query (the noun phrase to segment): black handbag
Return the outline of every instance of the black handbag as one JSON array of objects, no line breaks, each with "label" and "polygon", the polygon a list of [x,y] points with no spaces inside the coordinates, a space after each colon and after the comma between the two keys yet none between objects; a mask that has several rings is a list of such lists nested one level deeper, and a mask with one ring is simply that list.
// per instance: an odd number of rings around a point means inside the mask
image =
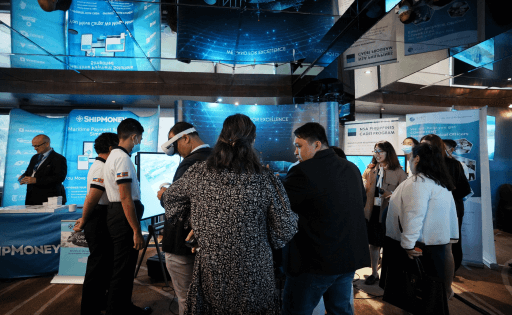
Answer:
[{"label": "black handbag", "polygon": [[414,258],[409,265],[411,267],[405,270],[396,267],[389,270],[384,291],[383,300],[395,306],[413,314],[418,315],[436,314],[437,315],[449,315],[447,296],[445,287],[442,280],[426,274],[419,258]]}]

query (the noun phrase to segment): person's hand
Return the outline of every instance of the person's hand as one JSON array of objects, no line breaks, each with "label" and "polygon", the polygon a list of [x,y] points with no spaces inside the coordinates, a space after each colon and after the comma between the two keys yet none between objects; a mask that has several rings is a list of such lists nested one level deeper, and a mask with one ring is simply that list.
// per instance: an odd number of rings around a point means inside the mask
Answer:
[{"label": "person's hand", "polygon": [[23,184],[34,184],[36,183],[36,179],[35,177],[31,177],[25,176],[21,181],[20,183]]},{"label": "person's hand", "polygon": [[185,240],[185,241],[189,241],[194,234],[194,232],[195,231],[191,230]]},{"label": "person's hand", "polygon": [[144,246],[144,239],[141,232],[139,231],[137,232],[136,233],[135,231],[133,240],[134,242],[134,249],[139,250],[143,248]]},{"label": "person's hand", "polygon": [[166,187],[162,187],[158,192],[157,195],[157,197],[160,201],[163,194],[166,190],[167,189]]},{"label": "person's hand", "polygon": [[415,250],[417,249],[413,249],[411,250],[406,250],[406,252],[408,256],[410,259],[414,259],[414,257],[418,257],[422,256],[422,252],[420,251]]},{"label": "person's hand", "polygon": [[76,222],[73,229],[75,232],[79,232],[83,230],[83,226],[84,226],[82,218],[79,218]]},{"label": "person's hand", "polygon": [[392,193],[391,191],[384,190],[384,192],[381,196],[382,198],[389,199],[391,197]]}]

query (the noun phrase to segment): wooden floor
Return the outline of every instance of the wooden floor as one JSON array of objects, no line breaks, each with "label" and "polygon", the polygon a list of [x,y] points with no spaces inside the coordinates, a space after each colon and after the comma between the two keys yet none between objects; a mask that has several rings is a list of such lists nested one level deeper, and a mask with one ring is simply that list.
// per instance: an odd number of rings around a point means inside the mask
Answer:
[{"label": "wooden floor", "polygon": [[[457,273],[453,286],[454,291],[464,298],[492,315],[512,315],[512,268],[507,264],[512,263],[512,235],[495,229],[495,239],[498,268],[494,270],[487,268],[462,267]],[[35,278],[4,280],[0,280],[0,314],[10,315],[41,314],[46,315],[79,314],[81,297],[81,285],[72,285],[50,284],[52,277],[39,277]],[[145,260],[135,282],[132,301],[139,306],[151,306],[154,310],[154,314],[177,314],[178,310],[172,289],[164,287],[164,282],[154,282],[147,274],[147,270]],[[356,314],[408,314],[403,311],[382,301],[382,291],[377,285],[371,286],[364,285],[363,281],[370,273],[370,269],[366,268],[357,271],[355,280],[355,306]],[[479,313],[457,299],[453,299],[449,301],[450,315],[475,315]],[[315,315],[325,313],[321,302],[315,311]],[[146,253],[145,258],[150,257],[156,254],[154,247]]]}]

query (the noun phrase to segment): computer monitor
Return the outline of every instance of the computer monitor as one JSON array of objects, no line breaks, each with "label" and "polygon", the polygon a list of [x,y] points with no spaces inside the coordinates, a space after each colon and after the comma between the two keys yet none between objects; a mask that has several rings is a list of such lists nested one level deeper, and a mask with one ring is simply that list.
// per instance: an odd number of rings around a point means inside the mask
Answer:
[{"label": "computer monitor", "polygon": [[[347,155],[347,160],[355,164],[359,169],[361,173],[362,174],[363,174],[367,167],[371,163],[373,156],[371,155]],[[407,169],[407,164],[406,166],[407,161],[406,157],[403,155],[399,155],[398,158],[399,162],[401,166],[404,171]]]},{"label": "computer monitor", "polygon": [[173,178],[181,160],[178,154],[173,156],[169,156],[163,153],[147,152],[139,152],[136,157],[137,171],[137,175],[139,180],[141,192],[141,201],[144,206],[144,213],[142,219],[145,219],[164,214],[165,211],[157,197],[157,193],[160,189],[160,185],[163,183],[172,183]]}]

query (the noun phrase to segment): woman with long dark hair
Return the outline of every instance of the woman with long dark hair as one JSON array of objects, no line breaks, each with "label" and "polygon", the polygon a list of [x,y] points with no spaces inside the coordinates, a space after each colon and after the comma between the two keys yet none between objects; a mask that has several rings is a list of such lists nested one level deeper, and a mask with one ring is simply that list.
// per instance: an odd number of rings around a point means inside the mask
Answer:
[{"label": "woman with long dark hair", "polygon": [[297,232],[297,215],[291,211],[289,200],[281,183],[274,175],[260,164],[258,156],[253,147],[256,135],[256,127],[248,116],[237,114],[228,117],[224,122],[222,130],[209,158],[205,161],[196,163],[177,181],[172,184],[164,196],[166,218],[172,224],[180,220],[188,220],[198,244],[192,280],[187,297],[185,314],[280,314],[279,300],[276,292],[272,255],[272,249],[282,248]]},{"label": "woman with long dark hair", "polygon": [[372,285],[379,279],[378,270],[378,263],[380,255],[380,249],[383,245],[385,236],[384,227],[382,223],[382,212],[387,207],[389,198],[398,185],[408,177],[400,165],[395,151],[392,145],[386,141],[381,141],[375,145],[373,153],[374,155],[371,163],[362,175],[367,195],[367,199],[364,211],[367,222],[367,228],[370,247],[370,251],[372,274],[365,280],[365,284]]},{"label": "woman with long dark hair", "polygon": [[452,296],[451,284],[453,277],[453,259],[450,243],[456,241],[459,237],[455,203],[450,191],[454,189],[451,176],[449,174],[441,151],[437,147],[424,143],[413,148],[410,164],[413,175],[398,187],[390,198],[389,207],[386,223],[386,244],[384,248],[385,261],[382,272],[386,274],[384,282],[379,284],[385,288],[390,287],[387,282],[394,281],[393,275],[399,274],[406,264],[407,258],[419,257],[426,273],[434,277],[441,278],[444,282],[448,297]]},{"label": "woman with long dark hair", "polygon": [[[450,174],[455,187],[452,191],[453,198],[455,202],[459,227],[459,236],[461,233],[461,229],[464,213],[464,203],[463,198],[471,193],[471,189],[469,182],[464,173],[464,170],[460,162],[451,158],[447,153],[446,147],[442,139],[438,136],[434,134],[430,134],[421,138],[420,142],[429,144],[438,148],[442,155],[447,167],[449,176]],[[452,245],[452,250],[455,263],[454,270],[457,271],[461,264],[463,257],[461,242],[461,238],[458,242]]]}]

